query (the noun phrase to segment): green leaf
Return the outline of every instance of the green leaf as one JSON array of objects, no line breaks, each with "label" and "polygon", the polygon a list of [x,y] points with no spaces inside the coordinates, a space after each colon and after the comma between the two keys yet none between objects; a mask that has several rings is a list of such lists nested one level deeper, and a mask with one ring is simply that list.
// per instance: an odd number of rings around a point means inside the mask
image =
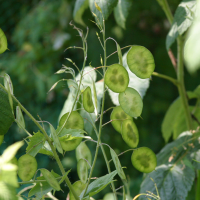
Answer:
[{"label": "green leaf", "polygon": [[7,39],[4,33],[0,27],[0,54],[1,54],[7,50]]},{"label": "green leaf", "polygon": [[1,145],[2,144],[4,139],[4,135],[0,135],[0,147]]},{"label": "green leaf", "polygon": [[[85,133],[87,134],[84,130],[80,129],[67,129],[65,127],[59,135],[59,137],[67,136],[65,137],[69,140],[72,140],[76,138],[84,138],[91,139],[91,138],[90,136],[86,136],[82,135]],[[56,130],[57,134],[59,132],[61,128],[60,127]]]},{"label": "green leaf", "polygon": [[117,155],[114,150],[110,148],[110,151],[112,159],[115,165],[115,167],[117,171],[117,172],[122,180],[126,180],[126,177],[121,165],[121,164]]},{"label": "green leaf", "polygon": [[2,181],[0,181],[0,199],[3,200],[16,200],[18,199],[16,195],[16,188],[7,184]]},{"label": "green leaf", "polygon": [[[175,199],[184,199],[187,197],[188,193],[192,187],[195,176],[195,174],[194,169],[193,169],[184,163],[179,162],[177,165],[173,165],[169,164],[170,165],[164,165],[164,164],[157,167],[155,171],[151,172],[148,177],[147,175],[146,177],[142,183],[140,193],[146,193],[146,191],[149,191],[157,195],[155,185],[156,182],[160,197],[160,199],[164,200]],[[143,200],[146,199],[145,195],[139,199]],[[151,181],[149,177],[151,177],[154,181],[155,182]]]},{"label": "green leaf", "polygon": [[74,9],[73,14],[74,21],[84,26],[85,26],[85,24],[82,19],[82,16],[85,10],[88,8],[89,4],[88,0],[76,0]]},{"label": "green leaf", "polygon": [[27,153],[32,156],[35,157],[40,150],[41,150],[44,145],[45,141],[45,138],[43,134],[39,131],[37,133],[33,133],[35,134],[31,137],[29,137],[30,142],[29,142],[27,147],[26,149],[26,153]]},{"label": "green leaf", "polygon": [[49,184],[51,187],[58,191],[61,190],[60,186],[56,179],[55,178],[52,174],[51,172],[50,172],[46,169],[40,169],[40,170],[43,175],[45,179]]},{"label": "green leaf", "polygon": [[50,156],[54,156],[52,151],[47,141],[43,144],[45,145],[40,149],[38,153],[44,154]]},{"label": "green leaf", "polygon": [[4,85],[6,89],[7,90],[9,103],[13,114],[14,114],[13,105],[13,101],[12,97],[13,93],[13,85],[9,75],[8,74],[4,74]]},{"label": "green leaf", "polygon": [[118,4],[117,5],[114,9],[114,16],[116,21],[118,25],[125,29],[126,27],[126,20],[128,16],[130,8],[131,8],[132,2],[131,0],[118,0]]},{"label": "green leaf", "polygon": [[[0,85],[0,114],[1,112],[0,119],[0,135],[5,135],[7,132],[9,128],[14,120],[14,116],[13,116],[9,101],[8,97],[8,93],[7,92],[3,87],[4,86]],[[16,108],[16,104],[17,105],[15,101],[14,102],[14,109]]]},{"label": "green leaf", "polygon": [[98,113],[98,109],[97,105],[98,107],[97,102],[97,97],[96,86],[94,80],[92,79],[93,80],[92,84],[93,82],[92,86],[93,96],[92,96],[94,107],[94,111],[97,118]]},{"label": "green leaf", "polygon": [[21,127],[25,129],[25,123],[23,115],[20,107],[18,105],[16,108],[16,116],[17,124],[18,122],[20,126],[18,127],[22,126]]},{"label": "green leaf", "polygon": [[3,162],[6,163],[10,161],[12,159],[13,159],[20,147],[21,148],[24,144],[24,142],[22,141],[18,141],[20,142],[17,142],[11,145],[7,148],[5,149],[2,155]]},{"label": "green leaf", "polygon": [[166,41],[166,45],[167,51],[168,51],[170,47],[175,41],[178,36],[178,35],[182,35],[191,25],[192,24],[192,20],[188,18],[191,16],[191,11],[194,12],[196,8],[196,1],[194,0],[183,0],[179,5],[175,13],[173,23],[171,28],[167,36]]},{"label": "green leaf", "polygon": [[53,139],[54,145],[55,143],[56,149],[57,149],[59,153],[63,154],[63,150],[60,143],[59,139],[57,135],[57,133],[53,126],[50,124],[50,127],[51,135]]},{"label": "green leaf", "polygon": [[9,170],[9,168],[4,167],[3,171],[1,167],[0,177],[0,181],[2,181],[7,184],[16,188],[17,187],[19,187],[17,175],[17,166],[15,169]]},{"label": "green leaf", "polygon": [[200,42],[199,38],[200,32],[200,25],[199,27],[200,19],[200,3],[199,1],[195,1],[193,2],[197,2],[196,15],[196,16],[192,25],[189,32],[187,42],[186,40],[184,51],[184,57],[186,62],[186,66],[189,72],[192,73],[196,72],[200,67],[200,58],[198,53],[200,50]]},{"label": "green leaf", "polygon": [[[96,15],[99,20],[101,26],[103,23],[103,19],[104,17],[104,20],[108,20],[107,19],[113,10],[114,8],[117,4],[118,0],[89,0],[89,5],[92,12]],[[96,8],[95,3],[95,1],[97,5],[101,8],[102,12],[102,13]],[[103,15],[103,17],[101,16]]]},{"label": "green leaf", "polygon": [[[116,169],[115,171],[111,172],[111,173],[101,177],[89,184],[88,188],[85,194],[84,199],[88,197],[90,197],[98,193],[102,190],[109,184],[112,182],[114,177],[117,173]],[[83,198],[83,193],[84,195],[85,190],[84,190],[79,197],[82,198]]]},{"label": "green leaf", "polygon": [[181,107],[182,109],[181,99],[179,98],[177,98],[170,106],[166,113],[164,117],[164,119],[161,126],[162,134],[165,141],[167,143],[172,134],[173,130],[173,126],[176,118],[178,114],[178,110],[179,111]]},{"label": "green leaf", "polygon": [[118,54],[119,62],[120,65],[123,65],[122,56],[121,48],[120,47],[118,43],[116,43],[117,47]]}]

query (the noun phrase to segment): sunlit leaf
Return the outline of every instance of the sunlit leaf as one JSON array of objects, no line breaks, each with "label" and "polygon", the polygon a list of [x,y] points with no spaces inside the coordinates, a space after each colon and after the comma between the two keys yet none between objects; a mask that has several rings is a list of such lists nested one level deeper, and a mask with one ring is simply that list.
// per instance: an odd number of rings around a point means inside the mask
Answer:
[{"label": "sunlit leaf", "polygon": [[1,54],[7,50],[7,39],[4,33],[0,27],[0,54]]}]

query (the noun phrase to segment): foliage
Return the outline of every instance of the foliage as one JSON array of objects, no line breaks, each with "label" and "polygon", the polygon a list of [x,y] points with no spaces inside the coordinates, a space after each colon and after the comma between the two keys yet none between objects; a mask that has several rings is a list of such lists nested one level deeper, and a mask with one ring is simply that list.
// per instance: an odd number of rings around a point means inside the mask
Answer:
[{"label": "foliage", "polygon": [[[143,109],[143,98],[152,75],[171,81],[178,89],[180,95],[167,112],[162,125],[162,130],[165,143],[169,141],[172,135],[174,141],[166,145],[157,156],[157,166],[155,171],[156,158],[153,152],[147,148],[138,148],[138,153],[141,149],[141,155],[133,154],[132,163],[139,171],[146,172],[154,171],[146,175],[141,187],[141,193],[133,199],[139,198],[144,199],[144,195],[154,199],[185,199],[194,182],[195,176],[195,169],[199,169],[198,163],[192,159],[198,160],[199,138],[198,128],[199,124],[199,96],[198,87],[192,92],[185,92],[183,73],[183,35],[192,23],[196,1],[183,1],[178,7],[173,19],[166,1],[158,0],[172,25],[166,40],[167,51],[176,38],[178,47],[178,59],[175,65],[177,72],[177,79],[154,72],[154,58],[146,48],[141,46],[127,46],[130,50],[122,56],[121,47],[112,37],[105,39],[105,21],[113,11],[116,20],[124,29],[131,1],[116,1],[112,0],[106,1],[81,1],[77,0],[75,4],[74,13],[75,20],[83,25],[85,24],[82,18],[84,12],[89,5],[98,26],[101,36],[97,35],[104,52],[104,59],[100,56],[100,66],[96,67],[90,63],[90,67],[86,67],[88,48],[87,44],[88,29],[85,35],[82,30],[71,24],[77,31],[82,40],[83,47],[69,47],[67,51],[71,48],[83,50],[84,57],[82,70],[72,59],[66,58],[76,69],[65,66],[56,73],[66,75],[66,79],[61,79],[54,84],[50,81],[47,85],[53,84],[50,90],[54,90],[60,81],[66,82],[70,91],[60,115],[57,129],[50,123],[42,120],[38,121],[30,114],[14,96],[12,82],[8,75],[4,75],[4,86],[0,84],[1,94],[1,118],[4,122],[1,136],[5,134],[13,121],[28,135],[26,153],[34,157],[38,154],[44,154],[52,157],[59,167],[62,175],[41,168],[42,177],[37,177],[37,172],[32,176],[33,180],[18,183],[22,184],[33,184],[28,196],[32,198],[34,196],[38,199],[44,198],[52,192],[58,191],[62,188],[61,183],[65,180],[70,190],[70,199],[83,199],[88,199],[97,194],[111,184],[114,199],[118,198],[116,194],[114,177],[117,173],[121,179],[123,199],[132,199],[129,189],[129,184],[117,154],[108,144],[110,152],[116,171],[111,172],[110,165],[101,138],[104,126],[111,122],[119,121],[116,127],[112,122],[114,129],[121,133],[120,137],[133,149],[137,146],[140,135],[132,118],[140,117]],[[76,149],[77,169],[80,180],[72,185],[65,170],[58,153],[70,155],[69,151]],[[98,154],[100,146],[107,166],[108,174],[99,178],[91,183],[94,168],[98,162]],[[119,105],[125,114],[117,111],[104,125],[104,113],[113,108],[105,102],[105,93],[107,89],[114,104]],[[47,11],[44,15],[52,12],[56,9],[66,6],[66,1],[48,4],[44,1],[35,11],[41,21],[40,8]],[[2,187],[9,199],[16,199],[15,188],[19,185],[7,181],[1,177]],[[22,111],[35,123],[39,130],[33,135],[29,132]],[[117,49],[113,54],[106,56],[107,42],[110,39],[115,42]],[[118,54],[119,64],[107,65],[107,58],[116,53]],[[45,38],[36,37],[32,34],[30,41],[37,45],[44,42]],[[86,143],[97,143],[93,159]],[[67,35],[59,35],[63,45]],[[8,58],[6,54],[1,65],[8,63]],[[27,45],[25,49],[32,51],[37,50],[35,46],[31,49]],[[150,165],[155,166],[150,170],[142,170]],[[11,175],[16,179],[16,166]],[[20,191],[17,197],[21,198],[24,191]],[[49,31],[53,31],[53,22],[49,27]],[[98,141],[94,140],[93,130],[96,134]],[[6,37],[3,37],[3,44],[7,44]],[[48,123],[48,131],[44,127],[44,123]],[[9,120],[4,121],[4,116],[9,116]],[[38,90],[42,84],[37,82]],[[36,35],[42,31],[36,29]],[[52,56],[60,53],[56,53],[52,51]],[[130,78],[129,84],[124,82]],[[192,103],[188,99],[196,99]],[[29,169],[24,164],[25,171]],[[38,59],[42,55],[38,52]],[[175,59],[171,55],[172,63]],[[78,75],[76,76],[74,71],[78,71]],[[24,20],[23,26],[28,21]],[[24,73],[19,73],[19,78]],[[117,84],[121,87],[113,87]],[[83,154],[81,151],[89,153]],[[181,133],[190,130],[190,132]],[[127,120],[126,115],[129,115]]]}]

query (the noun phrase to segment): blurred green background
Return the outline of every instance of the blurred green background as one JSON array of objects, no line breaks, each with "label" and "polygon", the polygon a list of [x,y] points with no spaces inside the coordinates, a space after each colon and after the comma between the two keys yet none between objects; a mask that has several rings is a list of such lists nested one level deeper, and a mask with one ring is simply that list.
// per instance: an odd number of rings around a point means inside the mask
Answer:
[{"label": "blurred green background", "polygon": [[[35,118],[50,121],[56,128],[59,114],[66,99],[69,91],[65,82],[60,83],[53,92],[48,93],[48,91],[55,82],[62,78],[70,78],[65,75],[55,75],[54,73],[61,68],[62,64],[73,67],[65,58],[71,58],[81,69],[83,60],[83,55],[82,51],[73,49],[63,52],[68,46],[81,46],[81,41],[76,32],[68,23],[73,19],[74,0],[28,0],[8,0],[6,1],[0,0],[0,26],[6,35],[8,40],[8,51],[0,56],[0,75],[5,72],[9,74],[13,82],[15,95],[22,104],[32,113]],[[117,25],[112,14],[106,22],[106,33],[107,37],[112,37],[117,40],[121,47],[135,44],[144,46],[151,51],[155,59],[156,67],[154,71],[174,77],[176,76],[172,65],[165,48],[165,38],[170,26],[156,0],[135,0],[130,10],[125,30]],[[142,118],[137,119],[136,122],[140,136],[140,141],[139,146],[145,146],[149,147],[157,154],[165,144],[161,134],[161,125],[164,115],[170,104],[178,95],[178,91],[171,83],[156,77],[152,77],[149,88],[144,98],[144,106],[142,114]],[[97,27],[90,20],[94,20],[89,9],[87,9],[83,16],[84,23],[89,27],[88,46],[89,47],[87,65],[91,62],[92,66],[100,66],[100,55],[104,54],[96,36]],[[142,181],[142,174],[132,167],[130,158],[132,152],[128,152],[119,158],[123,166],[126,166],[125,172],[128,176],[130,180],[131,195],[133,196],[139,193],[139,188]],[[102,142],[107,143],[118,153],[130,149],[110,124],[103,128]],[[28,136],[15,125],[14,123],[5,137],[4,143],[0,147],[0,153],[9,145],[16,141],[25,139]],[[74,151],[66,153],[64,157],[60,157],[66,170],[72,169],[69,177],[72,183],[78,180],[76,169],[76,161]],[[44,155],[38,154],[36,157],[39,168],[44,167],[59,173],[58,167],[54,160]],[[100,151],[93,176],[97,177],[107,174],[105,162]],[[185,82],[187,90],[193,90],[199,83],[199,72],[192,77],[185,71]],[[37,128],[25,115],[26,125],[29,132],[37,132]],[[63,192],[56,192],[57,199],[65,199],[68,192],[68,187],[63,184]],[[107,47],[108,55],[117,49],[114,41],[109,41]],[[173,13],[181,0],[168,0]],[[108,59],[108,65],[118,62],[117,56],[113,56]],[[113,105],[108,94],[106,94],[106,109]],[[108,186],[104,191],[99,194],[96,199],[102,198],[105,193],[111,191]],[[17,158],[24,154],[26,146],[18,151]],[[111,111],[107,112],[103,122],[109,121]],[[95,145],[88,143],[93,155],[95,151]],[[117,189],[122,184],[119,180],[115,183]],[[86,32],[86,27],[76,24],[78,26]],[[174,45],[172,49],[176,55],[176,46]],[[94,132],[91,136],[96,140]],[[108,155],[109,157],[109,149],[106,149]],[[114,165],[111,166],[114,171]]]}]

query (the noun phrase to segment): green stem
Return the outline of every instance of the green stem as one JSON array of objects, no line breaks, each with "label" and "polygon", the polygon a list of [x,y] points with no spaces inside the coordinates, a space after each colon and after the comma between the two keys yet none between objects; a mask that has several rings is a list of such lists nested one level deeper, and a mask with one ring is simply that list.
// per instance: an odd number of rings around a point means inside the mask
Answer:
[{"label": "green stem", "polygon": [[197,170],[197,180],[196,191],[196,195],[195,200],[200,200],[200,170]]},{"label": "green stem", "polygon": [[[104,161],[105,160],[108,172],[109,173],[111,173],[109,162],[107,158],[107,156],[104,149],[103,145],[101,145],[100,146],[104,157]],[[90,114],[90,118],[92,122],[92,124],[94,128],[97,138],[99,138],[99,134],[97,129],[92,119],[91,115]],[[113,182],[111,183],[113,194],[114,192],[114,194],[116,198],[117,196],[114,183]],[[101,140],[100,139],[100,144],[101,144]]]},{"label": "green stem", "polygon": [[166,75],[160,74],[156,72],[153,72],[152,75],[158,77],[165,79],[171,82],[176,86],[178,87],[179,83],[176,79],[173,78]]},{"label": "green stem", "polygon": [[[102,100],[101,115],[100,119],[99,132],[98,139],[96,149],[93,163],[91,169],[89,176],[89,179],[86,186],[83,196],[83,198],[86,193],[91,179],[92,175],[96,162],[99,148],[101,141],[101,137],[102,129],[103,115],[104,111],[105,95],[105,83],[104,81],[103,90],[103,96]],[[105,30],[105,20],[103,20],[103,34],[104,50],[104,66],[106,66],[107,62],[106,51],[106,47]],[[105,68],[103,68],[103,75],[105,75]],[[117,200],[117,197],[115,192],[115,199]]]},{"label": "green stem", "polygon": [[167,1],[168,0],[157,0],[158,4],[159,3],[166,15],[168,20],[170,23],[171,25],[173,22],[173,16],[169,7],[169,5]]},{"label": "green stem", "polygon": [[186,122],[188,130],[192,130],[193,128],[192,122],[192,118],[190,112],[187,98],[184,83],[184,73],[183,56],[183,42],[181,36],[179,36],[177,40],[178,53],[177,72],[177,79],[179,83],[178,87],[179,93],[182,103],[186,118]]}]

